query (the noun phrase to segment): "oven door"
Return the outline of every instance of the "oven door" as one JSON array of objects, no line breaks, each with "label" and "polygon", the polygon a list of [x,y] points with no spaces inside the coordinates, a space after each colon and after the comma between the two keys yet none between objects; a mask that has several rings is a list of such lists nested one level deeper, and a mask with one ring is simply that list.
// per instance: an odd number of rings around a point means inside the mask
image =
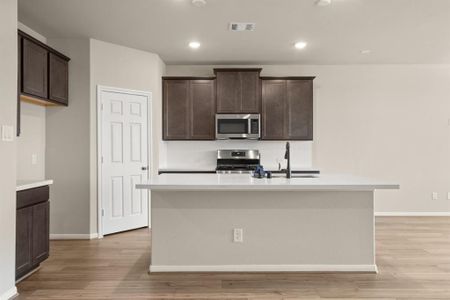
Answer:
[{"label": "oven door", "polygon": [[[260,131],[256,132],[251,128],[255,125],[252,126],[252,121],[255,115],[249,114],[216,114],[216,139],[259,139],[259,132]],[[258,122],[259,124],[259,117]]]}]

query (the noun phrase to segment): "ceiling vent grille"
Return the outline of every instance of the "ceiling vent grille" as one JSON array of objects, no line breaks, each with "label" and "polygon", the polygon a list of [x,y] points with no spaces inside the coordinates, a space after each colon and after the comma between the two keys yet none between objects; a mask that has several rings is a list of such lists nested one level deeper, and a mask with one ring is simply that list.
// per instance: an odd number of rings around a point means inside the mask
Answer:
[{"label": "ceiling vent grille", "polygon": [[238,32],[239,31],[254,31],[256,26],[256,24],[254,23],[243,23],[233,22],[229,24],[229,30]]}]

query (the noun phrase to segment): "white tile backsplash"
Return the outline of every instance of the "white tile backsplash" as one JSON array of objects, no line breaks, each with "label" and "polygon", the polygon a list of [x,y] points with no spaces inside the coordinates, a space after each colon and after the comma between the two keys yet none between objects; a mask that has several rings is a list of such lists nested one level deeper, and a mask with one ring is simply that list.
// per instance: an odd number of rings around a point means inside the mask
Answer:
[{"label": "white tile backsplash", "polygon": [[[160,157],[160,169],[215,169],[216,165],[216,151],[219,149],[258,149],[261,154],[261,163],[267,169],[276,169],[279,161],[284,168],[285,162],[284,158],[286,141],[247,141],[223,140],[221,141],[164,141],[161,149],[164,153]],[[291,162],[292,168],[308,168],[312,167],[312,149],[313,143],[310,141],[291,141]]]}]

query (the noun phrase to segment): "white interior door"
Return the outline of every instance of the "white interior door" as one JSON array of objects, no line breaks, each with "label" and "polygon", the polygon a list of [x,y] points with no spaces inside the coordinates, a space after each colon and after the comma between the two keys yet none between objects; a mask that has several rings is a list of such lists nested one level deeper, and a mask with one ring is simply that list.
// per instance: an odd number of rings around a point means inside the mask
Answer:
[{"label": "white interior door", "polygon": [[148,157],[148,112],[147,107],[150,95],[116,90],[100,89],[99,94],[101,107],[101,194],[103,235],[148,226],[148,191],[136,189],[135,185],[148,179],[149,170]]}]

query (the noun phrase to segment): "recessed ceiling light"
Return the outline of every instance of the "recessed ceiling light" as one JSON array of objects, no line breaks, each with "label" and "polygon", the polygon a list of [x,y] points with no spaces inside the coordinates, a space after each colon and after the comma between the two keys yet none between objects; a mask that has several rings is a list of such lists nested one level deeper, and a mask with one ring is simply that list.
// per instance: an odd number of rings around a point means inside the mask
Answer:
[{"label": "recessed ceiling light", "polygon": [[303,41],[298,41],[300,42],[296,42],[294,45],[296,49],[304,49],[307,45],[307,43]]},{"label": "recessed ceiling light", "polygon": [[204,7],[206,4],[206,0],[192,0],[192,4],[197,7]]},{"label": "recessed ceiling light", "polygon": [[196,49],[200,47],[200,43],[195,41],[193,41],[189,43],[189,47],[193,49]]},{"label": "recessed ceiling light", "polygon": [[365,50],[361,50],[360,53],[364,55],[372,53],[371,52],[371,50],[367,49],[363,49]]},{"label": "recessed ceiling light", "polygon": [[327,6],[331,4],[332,0],[318,0],[315,2],[317,6]]}]

